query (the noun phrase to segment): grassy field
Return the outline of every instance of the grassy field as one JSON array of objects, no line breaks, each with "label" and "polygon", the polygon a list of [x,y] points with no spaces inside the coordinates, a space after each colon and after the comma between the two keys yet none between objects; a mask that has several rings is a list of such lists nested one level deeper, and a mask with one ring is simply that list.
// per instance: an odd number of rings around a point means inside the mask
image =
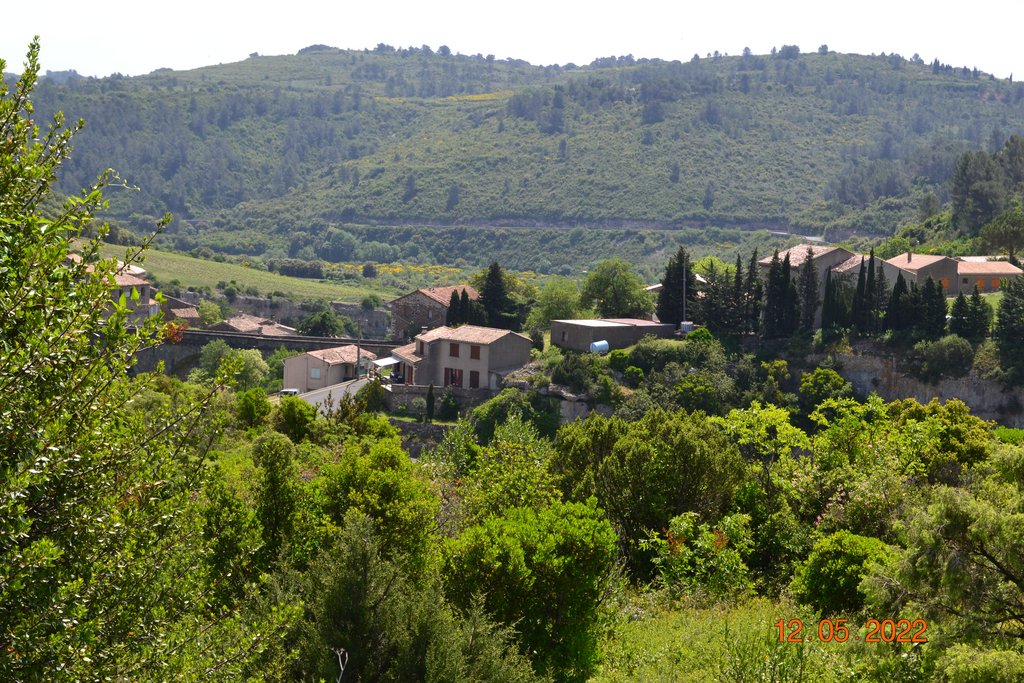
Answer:
[{"label": "grassy field", "polygon": [[[590,683],[641,681],[652,683],[685,682],[810,681],[835,682],[861,679],[868,669],[905,674],[919,666],[917,653],[911,653],[908,646],[889,644],[880,646],[864,644],[863,619],[849,615],[849,639],[843,643],[817,641],[818,619],[803,609],[784,600],[776,602],[761,598],[739,603],[707,607],[661,604],[649,597],[631,606],[629,618],[614,626],[601,643],[601,662]],[[807,637],[802,644],[779,641],[777,621],[802,619]],[[900,678],[883,676],[880,681]],[[908,675],[904,680],[917,680]]]},{"label": "grassy field", "polygon": [[[219,283],[234,283],[235,288],[242,292],[252,287],[262,295],[279,292],[294,300],[324,299],[334,301],[358,303],[367,295],[376,294],[386,300],[401,294],[393,288],[375,284],[375,280],[344,281],[314,280],[284,276],[239,265],[195,258],[187,255],[150,249],[146,254],[144,266],[151,279],[164,288],[176,284],[182,289],[215,289]],[[103,248],[103,256],[124,258],[125,247],[108,245]]]}]

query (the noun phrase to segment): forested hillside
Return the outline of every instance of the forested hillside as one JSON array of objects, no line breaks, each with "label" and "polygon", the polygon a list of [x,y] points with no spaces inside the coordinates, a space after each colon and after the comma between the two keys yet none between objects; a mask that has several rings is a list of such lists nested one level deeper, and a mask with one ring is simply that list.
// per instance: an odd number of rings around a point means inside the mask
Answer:
[{"label": "forested hillside", "polygon": [[[687,63],[609,58],[584,66],[532,66],[525,62],[452,54],[445,48],[396,49],[383,45],[366,52],[312,46],[293,56],[263,57],[185,72],[162,70],[138,78],[43,79],[37,91],[38,112],[47,116],[57,110],[88,120],[60,182],[67,192],[87,184],[101,169],[112,165],[141,190],[111,195],[112,216],[136,228],[151,226],[152,218],[170,210],[177,218],[164,239],[178,249],[206,246],[224,252],[339,260],[450,259],[451,254],[423,251],[425,245],[389,247],[390,236],[357,233],[362,225],[610,227],[645,228],[789,228],[837,237],[855,234],[889,234],[902,223],[933,212],[946,202],[957,159],[968,149],[997,150],[1010,135],[1024,131],[1024,86],[971,70],[892,55],[856,56],[785,46],[772,55],[696,58]],[[459,243],[460,256],[476,264],[485,261]]]}]

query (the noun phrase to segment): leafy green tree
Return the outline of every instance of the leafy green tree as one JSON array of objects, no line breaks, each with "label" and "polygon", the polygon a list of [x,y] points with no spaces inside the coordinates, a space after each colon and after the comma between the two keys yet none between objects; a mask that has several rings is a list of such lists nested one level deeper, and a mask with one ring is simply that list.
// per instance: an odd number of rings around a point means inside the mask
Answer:
[{"label": "leafy green tree", "polygon": [[718,599],[741,596],[752,588],[749,570],[744,561],[753,547],[748,515],[738,514],[723,517],[714,524],[700,523],[697,514],[690,512],[673,518],[662,533],[650,532],[650,538],[641,544],[654,554],[660,581],[673,592]]},{"label": "leafy green tree", "polygon": [[861,582],[871,571],[874,564],[883,563],[890,558],[893,552],[884,542],[874,538],[861,536],[842,530],[816,543],[806,563],[799,568],[793,582],[793,591],[798,600],[813,607],[823,615],[839,615],[855,612],[864,606],[866,595],[860,588]]},{"label": "leafy green tree", "polygon": [[1010,262],[1016,264],[1016,252],[1024,246],[1024,212],[1020,200],[1015,200],[1011,207],[983,226],[980,232],[980,236],[985,249],[991,250],[1006,251]]},{"label": "leafy green tree", "polygon": [[654,309],[653,303],[644,283],[634,271],[630,264],[618,257],[599,261],[585,278],[581,293],[581,304],[585,307],[595,307],[600,317],[644,317],[650,314]]},{"label": "leafy green tree", "polygon": [[[992,653],[1006,650],[1008,642],[1019,642],[1024,635],[1024,626],[1017,617],[1024,605],[1024,562],[1019,551],[1021,540],[1020,511],[1024,496],[1024,458],[1020,448],[1004,446],[997,451],[989,462],[980,467],[968,487],[938,486],[927,506],[919,506],[908,515],[904,537],[905,546],[892,561],[879,568],[874,577],[865,584],[872,608],[899,610],[912,604],[921,618],[941,621],[943,631],[959,642],[971,644],[981,658],[987,650]],[[1017,647],[1017,667],[1022,661]],[[1005,680],[1000,678],[978,680]]]},{"label": "leafy green tree", "polygon": [[275,430],[285,435],[295,443],[299,443],[309,436],[316,420],[316,410],[313,406],[299,398],[292,396],[281,398],[276,410],[271,413],[271,422]]},{"label": "leafy green tree", "polygon": [[800,379],[800,386],[799,390],[801,406],[805,414],[809,414],[825,400],[849,398],[853,396],[853,386],[833,369],[818,367],[812,372],[803,374]]},{"label": "leafy green tree", "polygon": [[215,302],[208,299],[202,299],[199,303],[198,308],[199,318],[201,325],[206,326],[214,324],[223,320],[223,315],[220,306]]},{"label": "leafy green tree", "polygon": [[343,336],[360,337],[359,325],[346,316],[339,315],[329,308],[325,307],[310,313],[301,320],[298,326],[298,331],[304,335],[322,337],[338,337]]},{"label": "leafy green tree", "polygon": [[1008,282],[1003,289],[1003,296],[999,303],[993,335],[998,347],[1002,366],[1017,381],[1024,376],[1024,346],[1020,342],[1024,337],[1024,280],[1018,278]]},{"label": "leafy green tree", "polygon": [[[519,653],[513,629],[493,622],[478,599],[466,599],[465,610],[457,609],[444,598],[438,576],[410,569],[402,556],[390,552],[381,541],[377,522],[353,510],[345,518],[306,571],[291,570],[273,579],[278,590],[307,606],[302,619],[281,643],[281,648],[297,650],[290,676],[295,680],[336,680],[341,677],[364,681],[473,681],[527,683],[537,680],[528,658]],[[339,667],[339,652],[343,652],[343,675]]]},{"label": "leafy green tree", "polygon": [[702,520],[711,521],[719,519],[731,501],[735,488],[744,479],[745,467],[737,451],[702,413],[669,413],[657,408],[635,422],[597,416],[563,426],[559,431],[552,468],[567,499],[583,501],[594,495],[621,535],[621,539],[636,568],[643,572],[650,569],[643,562],[638,543],[647,537],[647,530],[664,528],[672,518],[685,512],[697,512]]},{"label": "leafy green tree", "polygon": [[299,496],[298,472],[295,463],[295,451],[292,442],[285,436],[275,432],[269,432],[259,437],[253,444],[252,453],[253,461],[257,468],[254,497],[256,512],[262,531],[263,546],[260,551],[264,568],[275,561],[282,546],[292,532]]},{"label": "leafy green tree", "polygon": [[[31,44],[23,73],[10,91],[6,78],[0,85],[0,329],[0,386],[4,395],[0,417],[3,463],[0,474],[0,680],[199,679],[224,667],[241,673],[267,645],[267,618],[257,615],[245,626],[229,614],[235,605],[215,602],[220,593],[207,584],[203,558],[210,547],[203,536],[199,497],[209,471],[203,459],[214,435],[204,419],[212,398],[197,402],[183,394],[175,412],[158,408],[148,415],[130,408],[150,380],[126,381],[136,351],[154,342],[160,323],[156,317],[130,328],[128,301],[113,299],[116,262],[99,260],[100,240],[108,231],[93,218],[104,205],[103,189],[117,180],[109,174],[61,205],[48,199],[49,189],[71,149],[71,140],[81,123],[65,129],[63,116],[57,115],[46,133],[36,130],[30,96],[38,74],[38,41]],[[142,253],[133,248],[124,261],[137,264]],[[74,246],[81,250],[82,260],[67,259]],[[288,618],[286,609],[272,620]]]},{"label": "leafy green tree", "polygon": [[1004,210],[1006,199],[1006,190],[1001,170],[990,155],[983,151],[969,151],[963,153],[956,165],[952,181],[951,196],[953,208],[952,219],[954,226],[972,235],[977,234],[980,228],[1000,214]]},{"label": "leafy green tree", "polygon": [[557,276],[552,278],[541,288],[536,301],[527,319],[527,328],[532,329],[549,329],[551,320],[562,319],[573,319],[581,317],[583,311],[580,301],[580,295],[579,290],[575,282],[563,277]]},{"label": "leafy green tree", "polygon": [[670,258],[661,281],[662,287],[658,292],[656,311],[660,321],[676,326],[689,316],[689,320],[695,314],[698,290],[696,276],[690,256],[686,249],[680,246],[676,254]]},{"label": "leafy green tree", "polygon": [[250,427],[257,426],[263,423],[271,411],[272,407],[266,393],[262,387],[254,387],[237,395],[236,400],[236,410],[242,423]]},{"label": "leafy green tree", "polygon": [[615,534],[594,501],[584,503],[555,503],[543,509],[514,508],[467,529],[449,544],[445,564],[446,592],[455,603],[466,608],[474,596],[482,596],[488,612],[505,624],[514,625],[527,651],[532,652],[535,668],[560,680],[586,680],[596,662],[597,646],[598,606],[604,584],[616,555]]}]

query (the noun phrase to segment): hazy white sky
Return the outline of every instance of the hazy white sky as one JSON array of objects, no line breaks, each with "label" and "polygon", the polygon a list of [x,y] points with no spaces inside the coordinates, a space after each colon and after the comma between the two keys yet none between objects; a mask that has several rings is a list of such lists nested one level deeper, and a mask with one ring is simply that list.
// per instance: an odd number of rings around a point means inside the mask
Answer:
[{"label": "hazy white sky", "polygon": [[924,60],[973,67],[1000,77],[1024,78],[1024,50],[1020,49],[1024,4],[1018,0],[975,0],[971,2],[883,0],[731,0],[615,2],[600,0],[521,0],[499,3],[463,0],[340,0],[287,0],[278,2],[222,0],[106,3],[9,0],[0,11],[0,58],[7,60],[7,71],[20,72],[26,47],[32,36],[40,34],[42,70],[76,69],[81,75],[142,74],[164,67],[183,69],[242,60],[255,51],[263,55],[291,54],[311,43],[359,49],[385,43],[398,47],[447,45],[453,52],[525,59],[534,64],[586,64],[598,57],[617,55],[683,60],[716,51],[736,56],[747,46],[756,54],[768,53],[774,45],[795,44],[807,53],[826,43],[834,51],[863,54],[896,52],[908,59],[917,52]]}]

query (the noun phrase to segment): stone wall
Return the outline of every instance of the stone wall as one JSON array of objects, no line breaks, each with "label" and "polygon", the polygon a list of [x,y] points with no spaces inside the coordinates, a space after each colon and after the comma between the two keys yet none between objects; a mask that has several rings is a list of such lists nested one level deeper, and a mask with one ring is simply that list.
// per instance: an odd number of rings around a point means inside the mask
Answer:
[{"label": "stone wall", "polygon": [[[411,406],[413,399],[417,397],[426,398],[429,386],[394,384],[386,387],[385,402],[389,410],[395,411],[400,404]],[[486,389],[453,388],[453,393],[461,410],[473,407],[491,398],[496,393]],[[435,406],[439,405],[442,396],[448,388],[435,386]]]},{"label": "stone wall", "polygon": [[424,423],[410,422],[389,417],[390,424],[398,429],[401,436],[402,447],[413,458],[419,458],[424,449],[433,449],[441,442],[447,432],[453,426],[433,423]]},{"label": "stone wall", "polygon": [[937,397],[942,403],[953,398],[961,400],[971,408],[972,413],[986,420],[992,420],[1009,427],[1024,428],[1024,388],[1006,389],[998,382],[981,378],[973,372],[962,378],[941,380],[936,384],[928,384],[900,372],[897,361],[894,357],[849,353],[835,355],[838,366],[837,371],[851,383],[858,395],[867,396],[873,391],[887,401],[913,398],[924,404]]}]

